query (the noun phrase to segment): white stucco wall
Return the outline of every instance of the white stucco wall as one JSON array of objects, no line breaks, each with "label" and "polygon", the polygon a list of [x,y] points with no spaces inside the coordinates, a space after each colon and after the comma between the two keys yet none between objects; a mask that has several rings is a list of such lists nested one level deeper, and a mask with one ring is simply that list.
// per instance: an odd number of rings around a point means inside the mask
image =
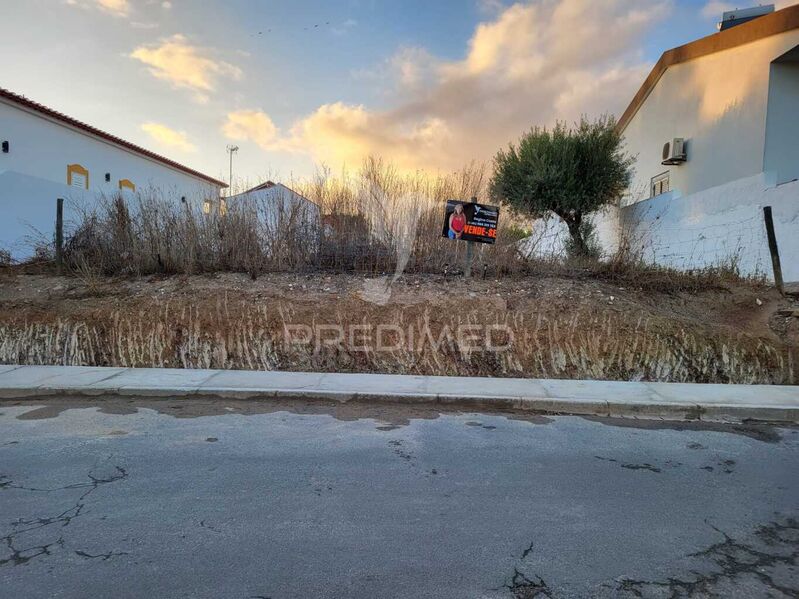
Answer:
[{"label": "white stucco wall", "polygon": [[28,176],[12,171],[0,172],[0,243],[0,250],[9,251],[14,259],[21,260],[33,255],[35,246],[43,243],[52,242],[55,228],[57,197],[65,198],[64,208],[65,229],[73,226],[76,219],[78,207],[87,205],[90,200],[88,193],[49,181]]},{"label": "white stucco wall", "polygon": [[[559,217],[552,213],[549,217],[533,220],[531,235],[520,243],[520,250],[531,257],[544,258],[560,258],[565,256],[565,244],[569,237],[568,228]],[[595,238],[601,249],[602,258],[608,258],[617,252],[620,238],[620,215],[618,207],[610,206],[585,217],[594,227]]]},{"label": "white stucco wall", "polygon": [[644,261],[683,270],[698,269],[735,264],[743,276],[762,276],[773,281],[773,275],[764,222],[763,206],[772,206],[776,234],[785,281],[799,281],[799,181],[773,187],[766,176],[759,174],[683,197],[665,194],[621,209],[621,234]]},{"label": "white stucco wall", "polygon": [[[771,206],[783,273],[784,282],[799,282],[799,180],[775,186],[772,177],[761,173],[684,197],[672,192],[622,208],[610,208],[591,216],[604,257],[612,256],[622,244],[630,248],[632,258],[640,257],[645,262],[682,270],[695,270],[721,266],[736,266],[742,276],[763,277],[773,282],[772,263],[767,241],[763,212],[763,206]],[[534,221],[532,235],[520,243],[521,250],[531,256],[542,258],[563,257],[568,231],[560,219],[554,217]]]},{"label": "white stucco wall", "polygon": [[[198,177],[128,150],[83,131],[6,101],[0,99],[0,139],[10,142],[10,152],[6,154],[0,153],[0,172],[12,171],[57,183],[67,184],[67,165],[77,163],[89,170],[90,176],[89,191],[109,193],[118,190],[120,179],[129,179],[140,189],[151,186],[159,189],[163,193],[177,196],[203,194],[212,191],[218,192],[219,188]],[[105,173],[111,173],[110,182],[105,181]]]},{"label": "white stucco wall", "polygon": [[[669,67],[624,130],[628,152],[637,157],[633,183],[630,188],[632,201],[648,198],[651,178],[668,170],[670,174],[670,187],[683,196],[763,172],[766,120],[769,91],[770,63],[799,44],[799,31],[794,30]],[[688,162],[678,166],[661,165],[663,143],[682,136],[687,142]]]},{"label": "white stucco wall", "polygon": [[296,224],[300,223],[304,226],[318,229],[321,222],[321,211],[318,205],[308,200],[282,184],[278,183],[269,188],[246,192],[227,198],[232,207],[235,203],[244,203],[256,210],[259,216],[268,229],[274,231],[279,227],[285,226],[291,221]]},{"label": "white stucco wall", "polygon": [[[180,201],[180,197],[218,197],[220,188],[202,179],[125,149],[107,141],[4,100],[0,100],[0,141],[9,141],[9,153],[0,153],[0,249],[10,250],[15,259],[28,258],[32,252],[30,241],[32,231],[37,230],[42,238],[52,237],[54,230],[56,198],[63,197],[71,208],[90,207],[99,195],[111,196],[120,192],[118,180],[127,179],[135,184],[138,192],[146,193],[151,188],[163,197]],[[89,191],[67,186],[67,167],[71,164],[79,164],[89,171]],[[105,173],[111,173],[110,182],[105,181]]]}]

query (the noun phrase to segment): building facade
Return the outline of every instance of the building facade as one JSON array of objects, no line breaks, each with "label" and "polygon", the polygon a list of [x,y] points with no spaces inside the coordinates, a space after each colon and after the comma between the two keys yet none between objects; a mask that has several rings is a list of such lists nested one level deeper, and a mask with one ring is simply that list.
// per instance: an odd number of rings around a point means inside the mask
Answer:
[{"label": "building facade", "polygon": [[127,195],[151,190],[166,198],[175,200],[218,198],[224,183],[11,92],[0,88],[0,205],[3,217],[0,221],[0,248],[10,252],[14,258],[24,258],[32,252],[32,240],[52,238],[57,197],[64,198],[68,217],[87,207],[100,196]]},{"label": "building facade", "polygon": [[318,205],[282,183],[267,181],[242,193],[226,198],[225,202],[232,206],[236,204],[243,205],[255,211],[268,231],[275,231],[290,224],[315,232],[321,225],[321,210]]},{"label": "building facade", "polygon": [[[627,152],[636,159],[631,186],[619,205],[591,216],[603,251],[610,255],[620,247],[628,248],[647,262],[685,270],[721,267],[736,268],[741,275],[774,278],[763,209],[770,206],[785,281],[799,281],[799,4],[740,22],[712,35],[664,52],[617,123],[624,137]],[[565,227],[555,219],[536,225],[542,243],[538,253],[562,251]]]},{"label": "building facade", "polygon": [[[765,173],[766,180],[779,185],[799,178],[799,120],[796,114],[799,101],[799,6],[794,6],[745,23],[664,53],[618,122],[629,152],[636,157],[636,171],[625,205],[667,193],[683,197],[734,181]],[[671,153],[675,138],[683,140],[683,158],[663,155],[667,143]]]}]

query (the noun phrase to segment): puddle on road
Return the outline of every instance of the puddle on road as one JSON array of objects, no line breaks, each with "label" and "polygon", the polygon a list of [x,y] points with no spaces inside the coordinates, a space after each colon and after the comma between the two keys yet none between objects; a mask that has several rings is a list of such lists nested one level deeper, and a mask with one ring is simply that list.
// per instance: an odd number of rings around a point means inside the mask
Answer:
[{"label": "puddle on road", "polygon": [[[700,431],[707,432],[719,432],[737,434],[768,443],[776,443],[783,439],[776,425],[751,423],[733,424],[699,421],[638,420],[617,418],[607,418],[592,416],[582,416],[584,419],[609,426],[650,430]],[[786,429],[798,430],[796,426],[781,423],[777,426]],[[695,449],[702,448],[701,443],[697,446],[688,448]]]},{"label": "puddle on road", "polygon": [[[263,399],[241,400],[217,398],[142,398],[100,397],[93,398],[64,396],[39,399],[4,400],[3,405],[34,408],[15,417],[20,420],[35,420],[56,418],[69,409],[94,408],[104,415],[128,415],[137,413],[139,409],[149,409],[161,414],[181,419],[234,414],[247,416],[283,412],[301,415],[328,415],[340,421],[374,420],[378,422],[377,430],[386,432],[410,425],[411,420],[434,420],[443,415],[493,415],[536,425],[544,425],[553,422],[553,418],[539,413],[515,410],[458,409],[456,404],[448,407],[391,403],[377,403],[354,400],[345,402],[291,399]],[[735,434],[770,443],[780,442],[782,435],[777,425],[752,423],[732,424],[698,421],[675,421],[611,418],[596,416],[580,416],[585,420],[615,427],[649,430],[702,431]],[[464,424],[471,427],[493,430],[493,426],[484,424],[473,418]],[[780,428],[796,433],[799,427],[779,424]],[[112,434],[126,434],[123,430]]]},{"label": "puddle on road", "polygon": [[[357,401],[341,402],[317,400],[273,399],[262,400],[202,399],[156,399],[105,397],[92,398],[78,397],[59,397],[55,398],[14,400],[4,402],[10,406],[35,408],[15,416],[20,420],[36,420],[56,418],[67,410],[76,409],[96,408],[101,414],[118,415],[136,414],[139,409],[151,409],[161,414],[179,418],[195,418],[208,416],[243,415],[256,415],[283,412],[301,415],[328,415],[340,421],[374,420],[380,423],[376,428],[381,431],[389,431],[409,425],[412,420],[434,420],[443,415],[456,415],[486,413],[542,426],[552,422],[551,418],[535,413],[520,411],[477,412],[473,410],[443,409],[438,407],[388,403],[377,404]],[[471,421],[467,425],[490,429],[495,428]]]}]

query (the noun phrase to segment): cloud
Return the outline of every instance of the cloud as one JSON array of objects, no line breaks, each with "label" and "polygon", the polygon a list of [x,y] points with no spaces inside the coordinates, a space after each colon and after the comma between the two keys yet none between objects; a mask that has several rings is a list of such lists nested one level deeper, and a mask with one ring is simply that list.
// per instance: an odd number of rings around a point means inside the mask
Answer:
[{"label": "cloud", "polygon": [[420,157],[443,156],[453,149],[448,145],[453,142],[444,121],[436,117],[424,118],[410,123],[393,119],[390,114],[371,112],[361,105],[350,105],[338,102],[324,105],[312,114],[294,124],[288,136],[275,141],[271,147],[283,150],[308,152],[318,159],[327,163],[359,165],[363,158],[371,154],[378,154],[390,158],[400,166],[408,168],[431,166],[431,163],[424,163]]},{"label": "cloud", "polygon": [[173,87],[188,89],[195,92],[195,98],[199,101],[207,101],[207,93],[215,91],[219,79],[225,78],[236,80],[241,78],[242,72],[239,68],[229,63],[212,58],[210,49],[192,45],[185,36],[179,34],[162,40],[156,45],[138,47],[129,56],[147,65],[150,73],[155,77],[169,82]]},{"label": "cloud", "polygon": [[350,75],[356,79],[379,84],[384,93],[396,98],[397,94],[407,94],[416,90],[423,85],[429,86],[435,83],[437,70],[441,63],[423,47],[413,46],[401,46],[394,54],[374,67],[353,70]]},{"label": "cloud", "polygon": [[257,110],[239,110],[227,114],[227,119],[222,127],[222,131],[226,138],[237,141],[252,141],[267,150],[276,149],[276,143],[278,131],[271,118],[264,112]]},{"label": "cloud", "polygon": [[[720,20],[724,12],[734,10],[737,8],[742,8],[754,3],[744,3],[738,6],[734,3],[717,0],[710,0],[701,8],[701,15],[705,18],[711,18]],[[775,4],[775,10],[780,10],[789,6],[799,3],[799,0],[777,0],[771,3]]]},{"label": "cloud", "polygon": [[182,131],[177,131],[167,126],[153,122],[149,122],[141,125],[141,129],[157,142],[162,145],[177,149],[184,152],[195,152],[196,148],[193,144],[189,142],[186,133]]},{"label": "cloud", "polygon": [[736,7],[733,3],[716,0],[708,1],[701,10],[701,15],[706,18],[713,18],[720,21],[722,15],[725,11],[734,10]]},{"label": "cloud", "polygon": [[476,27],[461,60],[440,60],[420,48],[401,48],[386,64],[393,73],[393,82],[399,91],[394,104],[381,110],[339,102],[326,104],[293,124],[287,136],[276,143],[282,147],[307,152],[316,159],[332,165],[348,164],[356,167],[366,154],[379,154],[392,159],[402,168],[456,168],[473,159],[485,159],[533,125],[551,125],[557,120],[576,121],[583,113],[593,116],[606,112],[620,114],[640,85],[651,65],[640,60],[640,41],[650,27],[666,16],[671,5],[655,0],[640,0],[634,3],[623,0],[543,0],[510,6]]},{"label": "cloud", "polygon": [[477,0],[477,7],[480,12],[487,15],[494,15],[502,11],[505,7],[503,0]]},{"label": "cloud", "polygon": [[344,21],[338,24],[332,25],[330,29],[333,34],[341,36],[346,34],[348,31],[357,26],[357,21],[353,19],[349,18]]},{"label": "cloud", "polygon": [[127,16],[130,11],[130,6],[128,0],[96,0],[96,4],[103,10],[111,14],[118,16]]},{"label": "cloud", "polygon": [[131,11],[131,6],[129,0],[63,0],[68,5],[84,9],[96,8],[117,17],[125,17],[129,15]]}]

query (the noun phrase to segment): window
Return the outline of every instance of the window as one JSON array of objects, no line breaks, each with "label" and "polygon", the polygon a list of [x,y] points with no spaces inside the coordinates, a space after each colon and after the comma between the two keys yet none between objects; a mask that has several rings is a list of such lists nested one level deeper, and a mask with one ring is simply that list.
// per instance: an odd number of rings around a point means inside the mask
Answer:
[{"label": "window", "polygon": [[67,166],[67,185],[69,186],[89,190],[89,171],[79,164],[72,164]]},{"label": "window", "polygon": [[127,189],[133,192],[135,192],[135,184],[129,180],[127,179],[120,179],[118,185],[120,190]]},{"label": "window", "polygon": [[656,176],[651,179],[651,193],[650,197],[654,197],[670,191],[669,170]]},{"label": "window", "polygon": [[227,204],[225,199],[224,198],[220,198],[219,203],[219,212],[220,216],[225,216],[227,213]]},{"label": "window", "polygon": [[207,215],[208,214],[210,214],[211,210],[211,204],[210,200],[206,200],[203,202],[202,209],[203,213]]}]

